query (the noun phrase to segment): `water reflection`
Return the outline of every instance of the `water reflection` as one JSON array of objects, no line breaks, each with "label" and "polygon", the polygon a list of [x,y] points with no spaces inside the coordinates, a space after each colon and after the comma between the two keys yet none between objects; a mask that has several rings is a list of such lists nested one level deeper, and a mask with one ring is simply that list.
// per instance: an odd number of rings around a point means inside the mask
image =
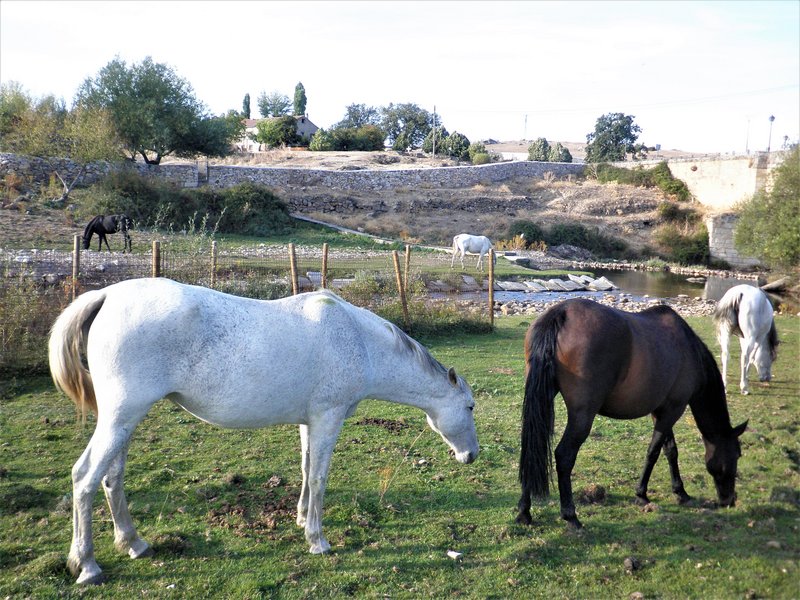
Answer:
[{"label": "water reflection", "polygon": [[666,298],[673,298],[682,294],[692,297],[701,297],[707,300],[718,301],[728,289],[740,284],[757,286],[757,282],[753,280],[710,276],[703,281],[688,281],[688,276],[667,272],[659,272],[624,270],[598,270],[594,272],[597,277],[605,276],[622,290],[635,296],[647,295],[651,297]]}]

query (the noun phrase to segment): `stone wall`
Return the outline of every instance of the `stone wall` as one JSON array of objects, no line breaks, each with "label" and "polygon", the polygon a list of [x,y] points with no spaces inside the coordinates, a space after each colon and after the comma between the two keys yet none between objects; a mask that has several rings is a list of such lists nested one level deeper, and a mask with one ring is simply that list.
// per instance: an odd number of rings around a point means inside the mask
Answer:
[{"label": "stone wall", "polygon": [[[757,152],[750,156],[717,157],[713,159],[702,158],[670,159],[667,163],[673,176],[685,182],[696,201],[713,210],[726,212],[740,202],[750,199],[756,192],[769,187],[774,169],[784,161],[786,156],[786,152]],[[630,168],[640,163],[646,167],[656,165],[657,161],[644,161],[639,163],[615,163],[619,166]]]},{"label": "stone wall", "polygon": [[345,191],[374,191],[407,188],[458,188],[469,187],[482,183],[497,183],[518,177],[529,177],[542,178],[548,172],[559,178],[571,175],[581,175],[584,165],[564,163],[506,162],[477,166],[444,167],[432,169],[360,170],[333,171],[329,170],[227,166],[210,166],[208,170],[208,184],[217,187],[226,187],[247,181],[280,188],[293,187],[317,187]]},{"label": "stone wall", "polygon": [[757,259],[739,254],[734,247],[734,231],[738,216],[732,213],[724,213],[707,217],[705,222],[709,235],[710,254],[713,259],[726,261],[732,268],[743,270],[759,267],[760,263]]}]

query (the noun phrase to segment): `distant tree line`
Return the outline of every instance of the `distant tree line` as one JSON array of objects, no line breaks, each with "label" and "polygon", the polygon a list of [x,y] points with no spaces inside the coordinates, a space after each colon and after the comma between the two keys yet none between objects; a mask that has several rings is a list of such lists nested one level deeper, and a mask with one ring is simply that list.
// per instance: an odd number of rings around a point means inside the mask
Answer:
[{"label": "distant tree line", "polygon": [[[244,95],[241,109],[214,116],[196,97],[190,84],[167,65],[154,62],[149,56],[139,63],[129,64],[117,57],[81,84],[69,109],[64,102],[51,96],[40,99],[30,98],[16,83],[3,84],[0,100],[0,149],[43,156],[66,155],[81,162],[106,158],[140,159],[150,164],[159,164],[164,157],[221,157],[231,153],[235,142],[244,137],[244,120],[251,118],[251,94]],[[381,150],[387,146],[400,152],[416,148],[445,157],[482,163],[491,160],[484,146],[475,146],[463,133],[447,131],[440,117],[413,103],[401,103],[378,107],[355,103],[346,107],[343,119],[328,129],[320,129],[310,141],[310,148],[317,150]],[[307,97],[305,88],[300,81],[295,87],[293,98],[278,91],[262,91],[255,102],[261,117],[254,139],[270,147],[299,143],[295,117],[306,115]],[[586,162],[604,162],[644,158],[648,149],[637,141],[641,128],[634,123],[634,117],[620,113],[609,113],[599,118],[592,133],[587,135]],[[571,162],[572,156],[559,142],[551,147],[544,138],[538,138],[528,148],[530,160]],[[85,143],[92,138],[103,143]],[[71,182],[65,182],[66,194]]]}]

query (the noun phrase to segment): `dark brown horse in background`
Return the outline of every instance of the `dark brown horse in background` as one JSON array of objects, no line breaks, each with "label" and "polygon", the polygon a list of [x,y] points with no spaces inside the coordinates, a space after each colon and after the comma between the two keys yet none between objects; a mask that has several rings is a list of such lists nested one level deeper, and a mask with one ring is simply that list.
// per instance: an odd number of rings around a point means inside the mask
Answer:
[{"label": "dark brown horse in background", "polygon": [[99,241],[98,250],[100,252],[104,241],[109,252],[111,251],[105,235],[120,232],[124,235],[124,241],[123,254],[126,250],[132,252],[131,241],[129,231],[133,226],[132,220],[124,214],[118,215],[100,215],[96,216],[90,220],[85,229],[83,235],[83,249],[89,249],[92,236],[97,233]]},{"label": "dark brown horse in background", "polygon": [[554,397],[561,391],[567,410],[567,425],[555,452],[562,518],[577,529],[582,526],[576,515],[572,492],[571,475],[579,449],[589,434],[596,415],[619,419],[633,419],[652,414],[654,429],[636,495],[637,502],[648,503],[647,488],[652,470],[663,448],[670,468],[672,489],[681,504],[689,501],[678,469],[678,452],[672,428],[689,405],[704,441],[706,466],[716,485],[719,502],[723,507],[735,504],[735,479],[741,450],[738,438],[746,428],[746,422],[735,428],[731,426],[721,374],[710,351],[684,320],[669,307],[659,306],[637,313],[628,313],[584,299],[573,299],[555,305],[542,314],[528,330],[525,346],[527,368],[523,409],[519,474],[522,490],[517,521],[526,525],[532,522],[530,510],[532,496],[548,495],[552,461],[551,443],[554,430]]}]

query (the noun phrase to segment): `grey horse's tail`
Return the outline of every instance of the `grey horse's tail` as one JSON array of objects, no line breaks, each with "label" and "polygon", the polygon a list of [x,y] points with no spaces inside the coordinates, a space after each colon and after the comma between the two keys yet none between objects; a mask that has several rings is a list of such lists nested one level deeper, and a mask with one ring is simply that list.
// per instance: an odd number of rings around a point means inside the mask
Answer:
[{"label": "grey horse's tail", "polygon": [[49,351],[49,364],[52,377],[56,387],[73,400],[84,419],[88,410],[97,413],[97,404],[91,375],[84,361],[87,334],[92,323],[106,299],[106,293],[103,289],[84,293],[66,308],[56,320],[51,330],[48,347]]}]

